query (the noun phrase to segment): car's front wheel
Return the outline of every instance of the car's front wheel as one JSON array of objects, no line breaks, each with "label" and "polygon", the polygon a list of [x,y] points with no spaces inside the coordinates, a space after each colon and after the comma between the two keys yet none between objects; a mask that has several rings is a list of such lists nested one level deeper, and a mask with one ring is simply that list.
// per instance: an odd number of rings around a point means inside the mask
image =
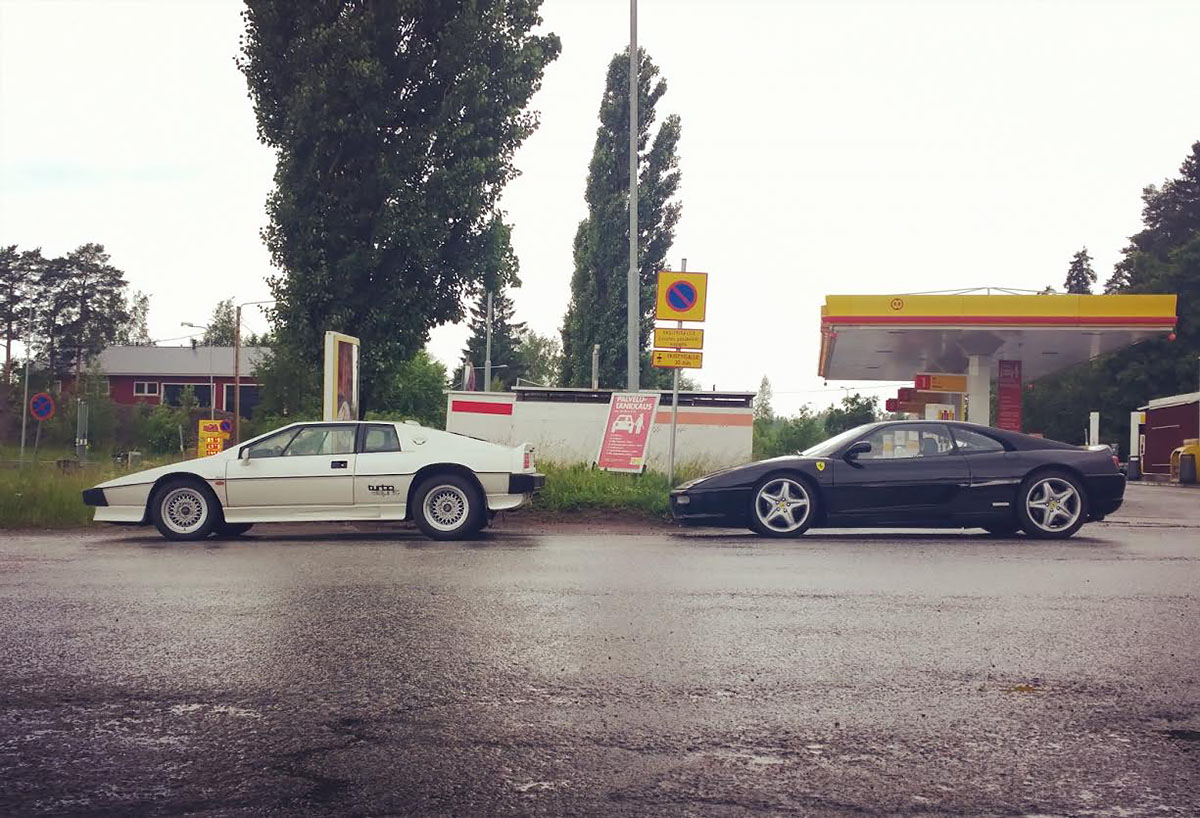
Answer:
[{"label": "car's front wheel", "polygon": [[151,505],[151,519],[162,536],[169,540],[180,541],[198,540],[207,537],[222,521],[219,503],[209,488],[198,481],[187,479],[175,479],[167,482],[157,491]]},{"label": "car's front wheel", "polygon": [[473,536],[482,528],[486,513],[482,496],[476,487],[467,479],[457,474],[443,474],[428,478],[419,485],[415,497],[415,508],[413,516],[417,525],[426,536],[439,540],[463,539]]},{"label": "car's front wheel", "polygon": [[775,475],[765,479],[754,489],[750,519],[750,528],[760,534],[773,537],[787,537],[798,536],[809,528],[817,509],[817,498],[804,479],[787,475]]},{"label": "car's front wheel", "polygon": [[1078,531],[1087,518],[1087,502],[1085,493],[1076,478],[1063,471],[1043,471],[1030,476],[1021,485],[1018,495],[1018,516],[1021,527],[1029,536],[1044,539],[1057,539],[1068,538]]}]

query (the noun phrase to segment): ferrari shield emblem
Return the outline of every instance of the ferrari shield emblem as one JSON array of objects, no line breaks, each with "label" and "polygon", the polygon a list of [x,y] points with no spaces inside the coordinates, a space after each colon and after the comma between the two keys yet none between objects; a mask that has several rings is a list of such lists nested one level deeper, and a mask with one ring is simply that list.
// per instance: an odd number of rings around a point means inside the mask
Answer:
[{"label": "ferrari shield emblem", "polygon": [[826,465],[824,461],[817,461],[816,465],[817,471],[823,471]]}]

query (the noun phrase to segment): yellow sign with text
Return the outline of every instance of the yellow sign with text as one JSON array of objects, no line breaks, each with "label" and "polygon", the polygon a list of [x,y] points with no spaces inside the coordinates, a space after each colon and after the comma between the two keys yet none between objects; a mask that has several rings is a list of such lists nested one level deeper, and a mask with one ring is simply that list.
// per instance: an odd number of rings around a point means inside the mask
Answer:
[{"label": "yellow sign with text", "polygon": [[682,329],[655,327],[653,347],[695,350],[703,349],[704,329]]},{"label": "yellow sign with text", "polygon": [[652,365],[661,368],[688,368],[697,369],[702,367],[702,352],[688,352],[656,349],[652,351]]},{"label": "yellow sign with text", "polygon": [[962,393],[967,391],[967,375],[932,373],[920,373],[915,376],[915,388],[921,391]]},{"label": "yellow sign with text", "polygon": [[204,457],[219,454],[224,450],[226,441],[231,437],[232,425],[230,420],[203,419],[198,422],[197,451],[197,457]]},{"label": "yellow sign with text", "polygon": [[655,317],[659,320],[690,321],[701,322],[705,320],[707,273],[660,271],[658,275]]}]

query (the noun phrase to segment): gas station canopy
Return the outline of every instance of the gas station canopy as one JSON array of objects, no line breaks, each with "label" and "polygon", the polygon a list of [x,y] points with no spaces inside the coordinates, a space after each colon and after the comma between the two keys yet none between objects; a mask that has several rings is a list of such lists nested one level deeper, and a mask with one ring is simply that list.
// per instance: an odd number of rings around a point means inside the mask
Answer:
[{"label": "gas station canopy", "polygon": [[1171,332],[1176,324],[1176,295],[953,294],[919,295],[829,295],[821,311],[821,346],[818,373],[827,379],[909,381],[918,372],[965,373],[973,360],[984,365],[994,377],[999,359],[1022,361],[1024,379],[1034,379],[1146,339]]}]

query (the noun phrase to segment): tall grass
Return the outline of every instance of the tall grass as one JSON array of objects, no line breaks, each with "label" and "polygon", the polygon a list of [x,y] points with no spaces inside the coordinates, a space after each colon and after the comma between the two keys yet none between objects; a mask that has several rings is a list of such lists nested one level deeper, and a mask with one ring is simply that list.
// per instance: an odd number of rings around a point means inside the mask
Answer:
[{"label": "tall grass", "polygon": [[[125,472],[123,468],[108,464],[92,464],[75,471],[62,471],[53,462],[40,458],[36,465],[26,461],[24,468],[0,468],[0,529],[25,528],[67,528],[91,525],[92,509],[83,504],[81,494],[83,490]],[[665,474],[653,472],[637,475],[601,471],[581,464],[566,466],[540,462],[538,469],[547,475],[546,485],[534,502],[533,508],[551,512],[590,510],[626,511],[653,517],[666,517],[669,513],[668,495],[671,488]],[[698,465],[682,466],[675,478],[676,485],[707,471]],[[146,462],[134,469],[147,468],[171,461],[165,457],[161,462]]]},{"label": "tall grass", "polygon": [[32,463],[30,451],[26,451],[26,461],[22,468],[8,463],[5,468],[0,468],[0,529],[23,528],[66,528],[91,525],[93,509],[83,504],[81,494],[83,490],[122,474],[171,462],[172,458],[163,458],[128,469],[105,462],[91,463],[66,472],[58,467],[52,454],[43,450],[37,463]]},{"label": "tall grass", "polygon": [[[542,462],[537,466],[546,476],[546,485],[535,499],[533,507],[548,511],[575,511],[588,509],[636,511],[651,516],[664,517],[669,514],[668,496],[672,487],[664,473],[652,472],[637,475],[603,471],[581,464],[565,466]],[[704,473],[705,469],[698,466],[683,466],[675,476],[675,485]]]}]

